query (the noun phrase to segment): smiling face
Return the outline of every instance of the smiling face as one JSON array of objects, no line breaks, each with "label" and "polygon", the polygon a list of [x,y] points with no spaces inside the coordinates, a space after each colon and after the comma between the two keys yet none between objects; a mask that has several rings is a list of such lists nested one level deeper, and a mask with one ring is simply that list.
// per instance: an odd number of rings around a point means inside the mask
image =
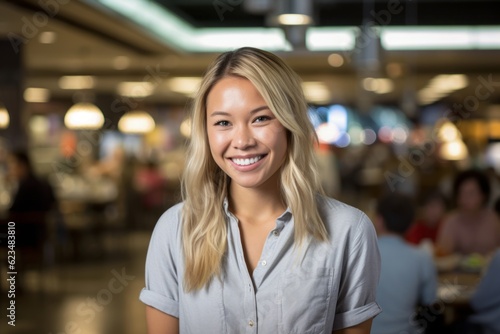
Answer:
[{"label": "smiling face", "polygon": [[278,171],[284,162],[287,151],[287,133],[285,129],[268,107],[266,102],[252,83],[248,80],[240,77],[229,76],[223,78],[216,83],[207,96],[206,111],[208,141],[213,159],[217,164],[232,180],[231,187],[237,186],[245,188],[254,188],[265,187],[272,182],[278,185]]}]

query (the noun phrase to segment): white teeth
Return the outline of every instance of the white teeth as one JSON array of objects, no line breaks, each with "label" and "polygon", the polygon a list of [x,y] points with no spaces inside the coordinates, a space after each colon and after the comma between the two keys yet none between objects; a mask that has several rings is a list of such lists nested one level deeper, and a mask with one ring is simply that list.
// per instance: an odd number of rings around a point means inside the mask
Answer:
[{"label": "white teeth", "polygon": [[260,160],[264,156],[258,156],[248,159],[232,159],[232,161],[238,165],[243,166],[245,166],[253,164]]}]

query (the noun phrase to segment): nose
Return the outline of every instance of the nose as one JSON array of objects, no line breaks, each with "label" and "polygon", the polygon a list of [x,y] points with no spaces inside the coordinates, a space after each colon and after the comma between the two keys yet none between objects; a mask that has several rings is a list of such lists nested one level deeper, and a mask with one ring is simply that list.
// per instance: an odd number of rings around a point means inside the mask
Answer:
[{"label": "nose", "polygon": [[250,129],[246,126],[242,126],[237,129],[236,129],[233,141],[234,148],[240,149],[243,150],[247,149],[256,145],[256,141],[254,136],[252,130]]}]

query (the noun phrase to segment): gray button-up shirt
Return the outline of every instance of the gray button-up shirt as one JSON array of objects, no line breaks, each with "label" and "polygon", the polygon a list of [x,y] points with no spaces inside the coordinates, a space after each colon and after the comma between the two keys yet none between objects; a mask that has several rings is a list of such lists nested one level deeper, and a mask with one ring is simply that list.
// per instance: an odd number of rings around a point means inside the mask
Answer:
[{"label": "gray button-up shirt", "polygon": [[140,298],[141,302],[180,319],[180,333],[203,333],[216,334],[251,333],[266,334],[289,333],[306,334],[327,333],[358,324],[375,316],[381,311],[375,300],[376,290],[380,272],[380,258],[373,225],[364,213],[352,207],[333,199],[320,197],[317,202],[330,237],[327,242],[312,241],[303,245],[302,249],[294,246],[294,218],[289,209],[276,220],[276,226],[267,237],[258,266],[249,274],[244,258],[237,218],[227,210],[227,200],[224,204],[228,220],[228,245],[222,279],[213,279],[209,287],[195,292],[187,293],[183,290],[184,269],[181,242],[181,213],[182,203],[171,208],[159,219],[152,236],[146,262],[146,287],[141,291]]}]

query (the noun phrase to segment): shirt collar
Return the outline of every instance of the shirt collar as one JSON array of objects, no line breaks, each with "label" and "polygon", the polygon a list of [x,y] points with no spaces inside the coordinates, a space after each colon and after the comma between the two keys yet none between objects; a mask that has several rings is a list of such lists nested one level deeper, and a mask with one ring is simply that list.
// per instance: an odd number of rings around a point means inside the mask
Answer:
[{"label": "shirt collar", "polygon": [[[283,225],[291,220],[293,216],[291,211],[289,207],[287,207],[287,209],[277,218],[277,222],[278,226],[282,226]],[[226,216],[230,217],[234,217],[234,216],[229,210],[229,205],[227,196],[226,195],[223,202],[223,206]]]}]

